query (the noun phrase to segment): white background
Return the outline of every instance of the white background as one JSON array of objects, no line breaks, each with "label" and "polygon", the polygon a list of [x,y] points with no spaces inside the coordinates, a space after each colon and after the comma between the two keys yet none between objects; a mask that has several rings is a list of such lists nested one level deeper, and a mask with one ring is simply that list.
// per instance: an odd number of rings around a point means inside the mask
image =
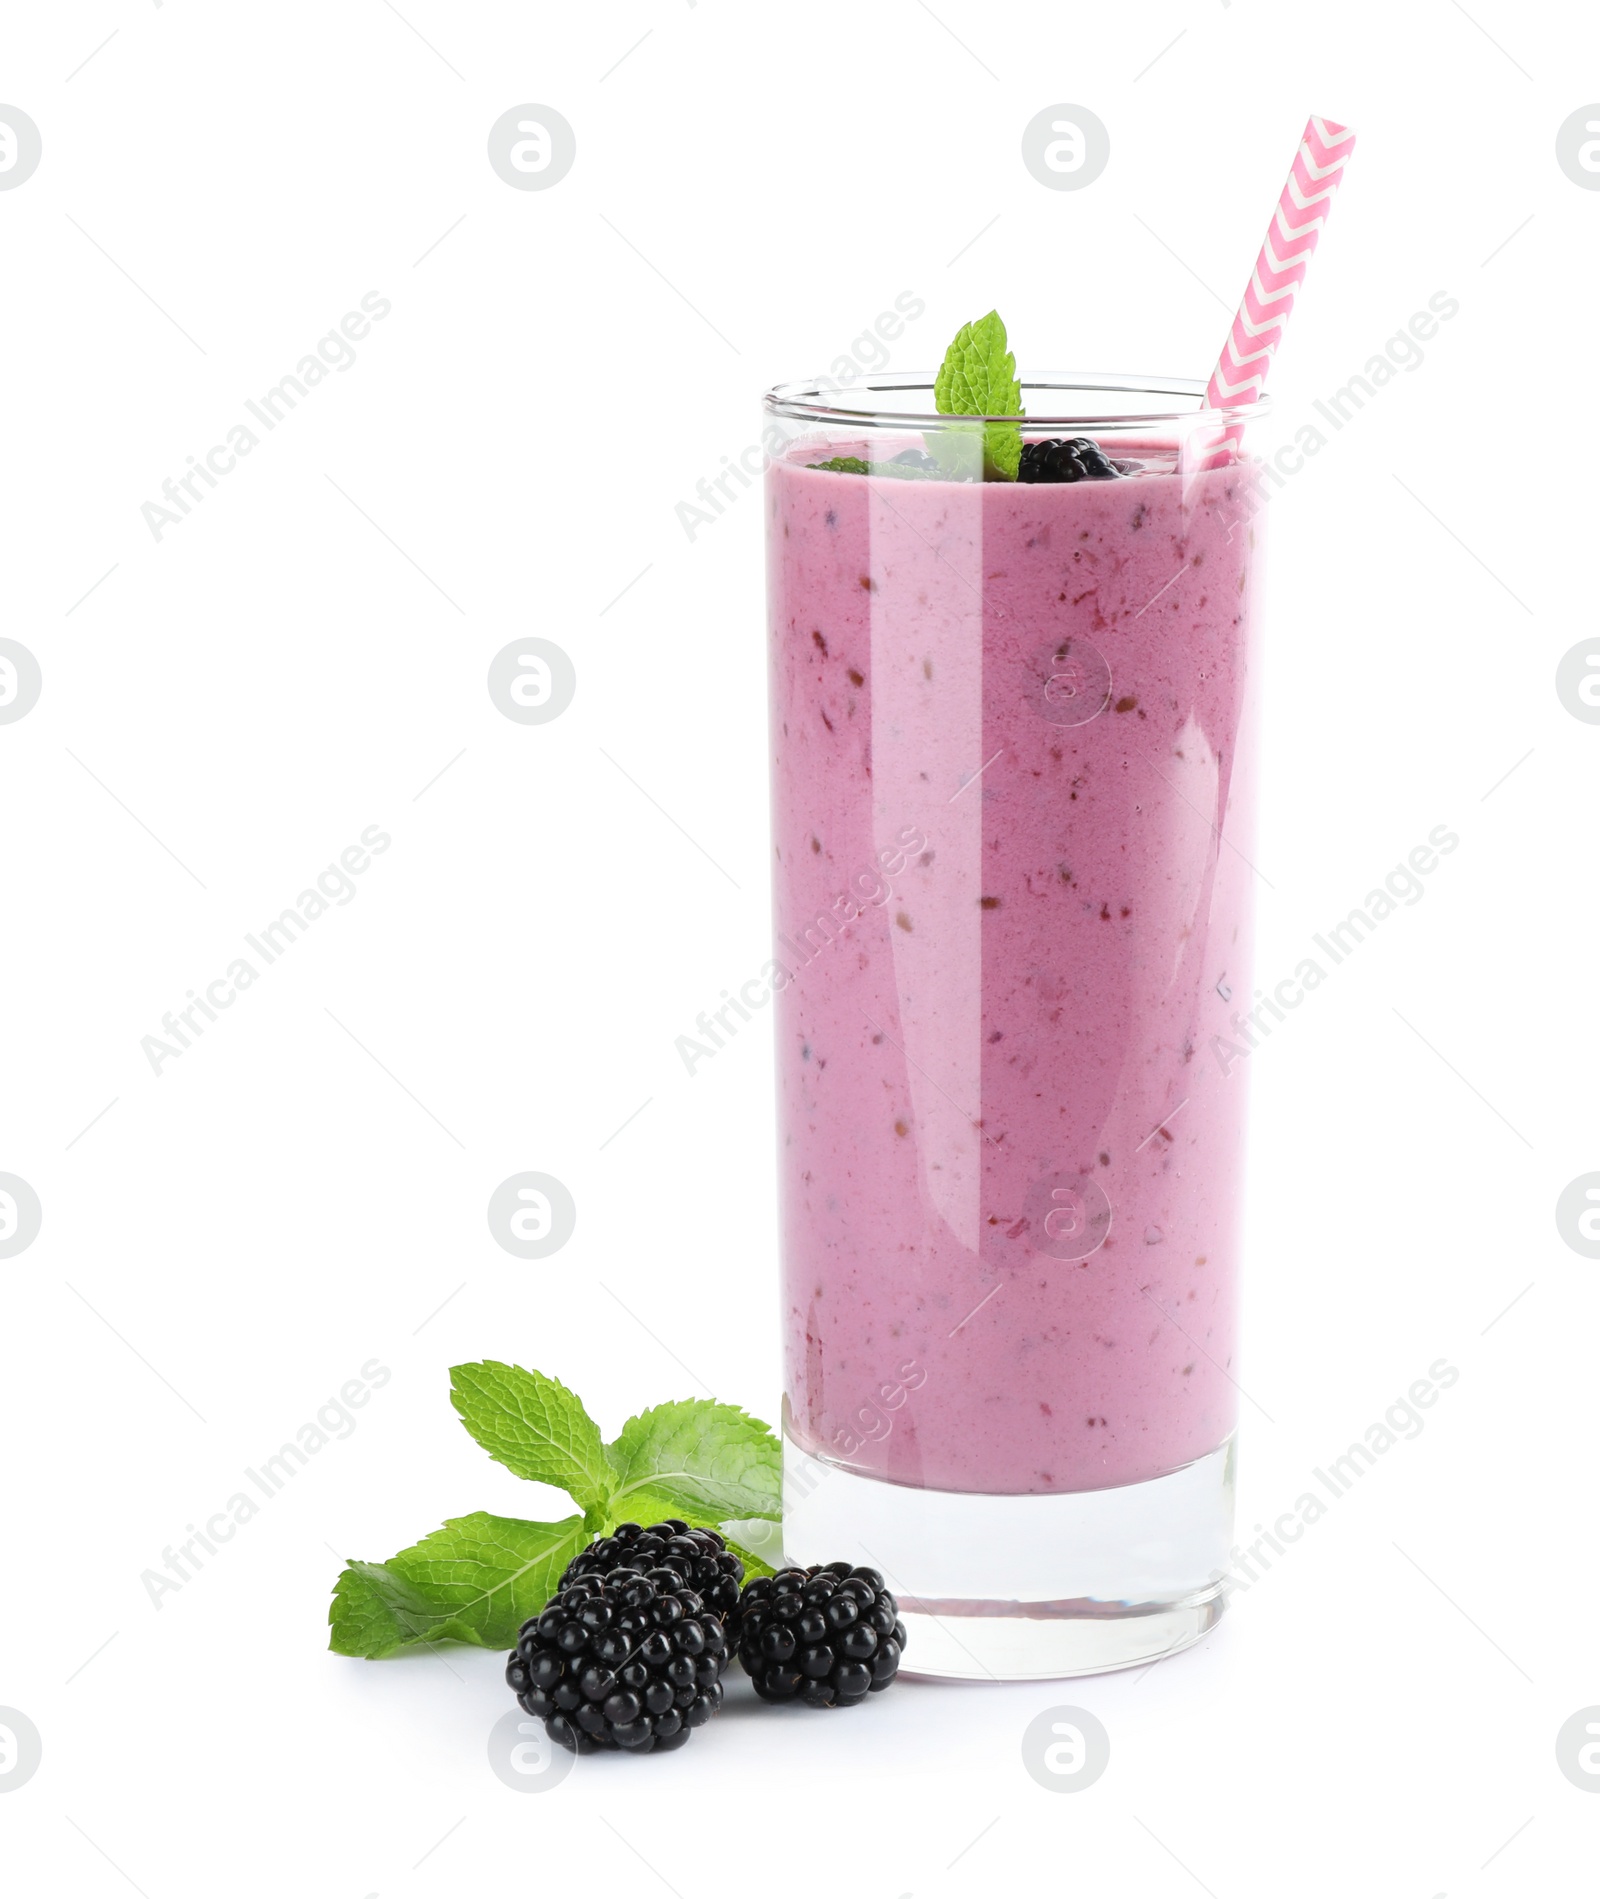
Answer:
[{"label": "white background", "polygon": [[[1600,202],[1557,168],[1557,126],[1600,92],[1600,23],[1554,6],[1159,0],[1140,8],[902,0],[548,6],[111,0],[12,13],[2,91],[43,129],[41,168],[0,202],[5,275],[2,631],[40,659],[43,697],[0,737],[6,1005],[0,1163],[39,1192],[42,1234],[0,1267],[6,1443],[0,1699],[38,1724],[44,1766],[0,1803],[8,1885],[22,1893],[437,1895],[595,1878],[603,1889],[953,1894],[1025,1887],[1146,1896],[1589,1892],[1599,1804],[1557,1771],[1556,1730],[1600,1695],[1593,1493],[1595,1264],[1561,1242],[1556,1196],[1599,1162],[1589,826],[1600,734],[1562,709],[1554,667],[1593,628],[1595,228]],[[774,1420],[779,1393],[768,1023],[686,1076],[673,1040],[763,962],[769,927],[759,504],[747,495],[690,542],[673,509],[756,437],[762,386],[826,368],[904,290],[927,301],[892,366],[932,368],[958,324],[998,305],[1023,367],[1208,373],[1309,110],[1354,124],[1361,142],[1272,380],[1284,440],[1441,290],[1461,312],[1273,502],[1258,974],[1276,980],[1440,823],[1461,847],[1250,1061],[1254,1103],[1240,1525],[1274,1518],[1440,1356],[1461,1379],[1196,1650],[1152,1670],[1075,1683],[982,1688],[906,1682],[849,1716],[767,1713],[741,1697],[677,1755],[592,1761],[537,1798],[492,1777],[484,1742],[510,1700],[493,1653],[362,1664],[325,1653],[327,1592],[345,1554],[379,1559],[459,1513],[561,1514],[467,1439],[445,1396],[452,1362],[502,1356],[558,1374],[613,1432],[641,1404],[710,1390]],[[139,1043],[373,823],[394,839],[357,887],[188,1051],[153,1074]],[[338,1441],[159,1611],[139,1579],[373,1356],[394,1375]],[[374,289],[393,312],[182,524],[153,540],[141,508]],[[490,1238],[488,1194],[520,1169],[555,1173],[577,1197],[577,1236],[551,1261],[519,1263]],[[510,190],[485,160],[489,124],[525,100],[555,106],[577,130],[577,165],[550,191]],[[528,633],[558,641],[578,668],[573,707],[547,727],[511,724],[485,691],[490,658]],[[1020,163],[1022,125],[1060,100],[1090,107],[1110,128],[1110,166],[1084,191],[1046,191]],[[1022,1770],[1023,1727],[1063,1703],[1093,1710],[1112,1736],[1109,1771],[1080,1793],[1047,1792]]]}]

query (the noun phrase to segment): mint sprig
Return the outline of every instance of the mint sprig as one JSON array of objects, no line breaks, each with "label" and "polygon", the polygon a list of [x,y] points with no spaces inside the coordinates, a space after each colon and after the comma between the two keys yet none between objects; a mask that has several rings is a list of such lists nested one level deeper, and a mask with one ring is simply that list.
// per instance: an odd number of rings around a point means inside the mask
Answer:
[{"label": "mint sprig", "polygon": [[346,1655],[376,1659],[448,1641],[500,1648],[513,1647],[521,1623],[544,1607],[566,1565],[590,1539],[581,1516],[551,1524],[502,1518],[481,1512],[451,1521],[383,1564],[350,1562],[336,1583],[330,1615],[333,1650]]},{"label": "mint sprig", "polygon": [[[609,1446],[574,1392],[542,1373],[492,1360],[451,1369],[451,1398],[465,1428],[490,1455],[522,1477],[566,1490],[583,1512],[552,1523],[506,1518],[481,1512],[452,1520],[383,1563],[349,1562],[336,1582],[330,1609],[331,1649],[345,1655],[377,1659],[449,1641],[500,1649],[511,1646],[522,1623],[545,1606],[568,1562],[597,1534],[609,1533],[619,1523],[677,1517],[698,1528],[777,1521],[780,1515],[781,1451],[768,1426],[732,1405],[695,1400],[659,1404],[630,1419]],[[729,1538],[749,1577],[772,1574],[770,1564]]]},{"label": "mint sprig", "polygon": [[566,1490],[586,1513],[601,1508],[613,1488],[612,1472],[599,1430],[574,1394],[557,1381],[534,1371],[493,1361],[451,1368],[451,1400],[469,1433],[490,1455],[520,1477]]},{"label": "mint sprig", "polygon": [[[781,1452],[766,1425],[733,1406],[691,1400],[660,1404],[629,1420],[609,1451],[619,1483],[610,1501],[617,1506],[645,1497],[669,1506],[662,1514],[690,1520],[697,1514],[709,1524],[774,1514],[781,1478]],[[622,1513],[640,1520],[636,1508]]]},{"label": "mint sprig", "polygon": [[[1023,408],[1014,355],[1008,350],[1005,326],[994,310],[961,328],[949,348],[935,381],[935,404],[939,413],[955,416],[1022,416]],[[1022,440],[1019,425],[994,423],[958,425],[927,433],[927,449],[947,475],[957,479],[1016,480],[1020,463]]]}]

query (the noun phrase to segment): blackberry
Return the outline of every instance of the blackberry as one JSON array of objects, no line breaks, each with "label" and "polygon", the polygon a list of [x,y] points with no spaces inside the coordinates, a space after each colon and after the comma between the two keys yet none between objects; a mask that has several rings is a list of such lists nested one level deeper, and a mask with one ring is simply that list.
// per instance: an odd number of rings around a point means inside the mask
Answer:
[{"label": "blackberry", "polygon": [[721,1706],[728,1644],[722,1623],[672,1568],[658,1567],[642,1572],[624,1568],[603,1576],[582,1575],[557,1592],[540,1615],[524,1623],[506,1669],[506,1679],[526,1713],[543,1719],[552,1741],[578,1754],[611,1747],[638,1753],[675,1750]]},{"label": "blackberry", "polygon": [[658,1567],[673,1570],[687,1587],[699,1595],[706,1609],[725,1622],[737,1606],[744,1573],[742,1562],[728,1550],[722,1536],[710,1529],[691,1529],[683,1520],[670,1519],[645,1527],[626,1521],[579,1553],[569,1564],[558,1585],[563,1589],[583,1576],[603,1576],[625,1569],[643,1573]]},{"label": "blackberry", "polygon": [[908,467],[927,473],[937,473],[939,465],[933,458],[922,451],[912,448],[908,448],[891,457],[892,464]]},{"label": "blackberry", "polygon": [[1020,482],[1051,483],[1115,479],[1124,472],[1108,458],[1092,438],[1077,437],[1024,443],[1017,477]]},{"label": "blackberry", "polygon": [[807,1568],[788,1568],[745,1585],[734,1632],[739,1660],[761,1699],[776,1702],[797,1699],[811,1706],[850,1706],[889,1686],[895,1679],[907,1636],[894,1599],[878,1571],[841,1562]]}]

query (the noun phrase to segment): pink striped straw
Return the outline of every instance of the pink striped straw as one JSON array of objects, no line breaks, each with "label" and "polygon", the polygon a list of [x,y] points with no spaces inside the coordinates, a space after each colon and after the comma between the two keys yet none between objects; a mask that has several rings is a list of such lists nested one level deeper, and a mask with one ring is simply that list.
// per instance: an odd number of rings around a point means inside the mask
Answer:
[{"label": "pink striped straw", "polygon": [[[1356,139],[1353,130],[1316,116],[1309,118],[1250,280],[1206,392],[1207,407],[1225,408],[1254,403],[1259,396],[1311,257],[1314,252]],[[1232,424],[1218,435],[1219,446],[1201,462],[1211,467],[1227,461],[1242,432],[1242,424]]]}]

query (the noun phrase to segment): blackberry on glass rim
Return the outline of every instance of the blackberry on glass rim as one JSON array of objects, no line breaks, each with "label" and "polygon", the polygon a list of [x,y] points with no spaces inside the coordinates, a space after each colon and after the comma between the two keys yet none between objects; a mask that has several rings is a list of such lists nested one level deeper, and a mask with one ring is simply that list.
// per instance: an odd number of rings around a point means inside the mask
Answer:
[{"label": "blackberry on glass rim", "polygon": [[1117,479],[1127,471],[1107,457],[1096,441],[1086,436],[1029,441],[1022,447],[1017,479],[1024,483],[1048,483]]},{"label": "blackberry on glass rim", "polygon": [[721,1706],[728,1644],[722,1622],[672,1568],[657,1567],[643,1573],[630,1569],[579,1577],[559,1590],[539,1616],[524,1622],[505,1674],[524,1711],[543,1720],[553,1742],[579,1754],[606,1747],[641,1753],[674,1751]]},{"label": "blackberry on glass rim", "polygon": [[811,1706],[836,1707],[852,1706],[889,1687],[896,1677],[907,1636],[894,1599],[877,1570],[841,1561],[822,1566],[788,1568],[745,1585],[733,1633],[740,1663],[761,1698],[771,1702],[797,1700]]}]

